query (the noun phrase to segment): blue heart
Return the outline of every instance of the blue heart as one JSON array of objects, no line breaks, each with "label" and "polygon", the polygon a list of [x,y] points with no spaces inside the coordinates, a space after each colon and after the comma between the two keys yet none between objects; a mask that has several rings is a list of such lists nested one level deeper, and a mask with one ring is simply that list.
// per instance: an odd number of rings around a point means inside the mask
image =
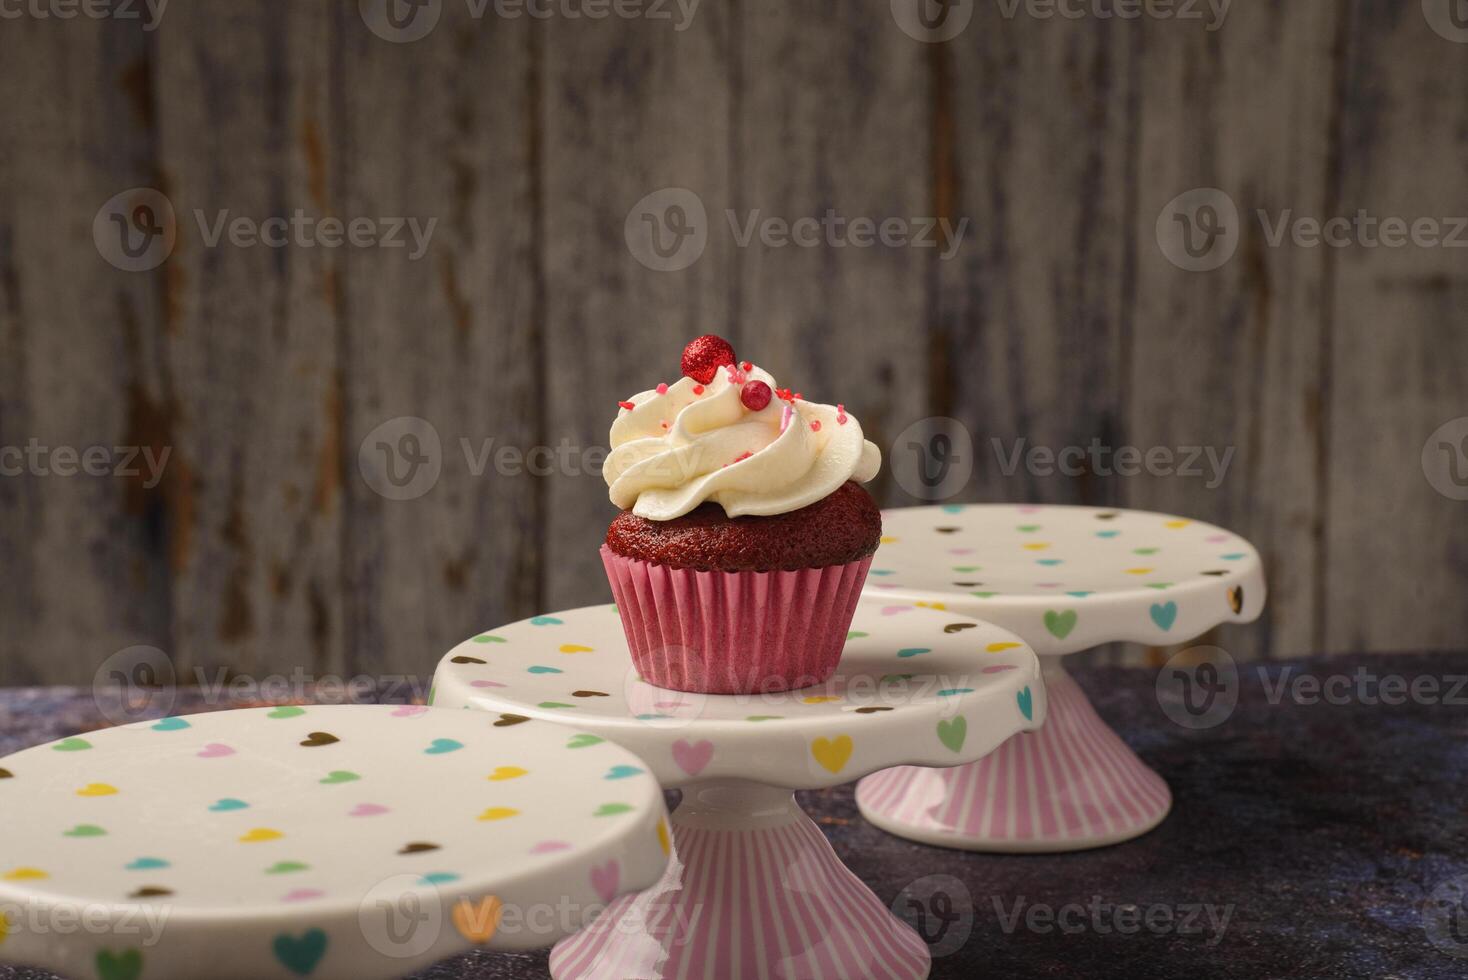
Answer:
[{"label": "blue heart", "polygon": [[1164,631],[1170,630],[1176,621],[1178,610],[1176,603],[1171,601],[1163,604],[1153,604],[1150,609],[1151,620]]},{"label": "blue heart", "polygon": [[647,721],[654,720],[662,720],[672,717],[665,714],[655,713],[649,713],[647,714],[640,714],[635,716],[637,720]]},{"label": "blue heart", "polygon": [[556,625],[561,625],[563,621],[553,616],[542,616],[534,616],[529,622],[533,625],[539,626]]},{"label": "blue heart", "polygon": [[618,765],[609,770],[604,778],[608,780],[616,780],[630,777],[642,774],[644,770],[634,766],[628,765]]},{"label": "blue heart", "polygon": [[1227,554],[1220,556],[1223,560],[1233,561],[1242,559],[1247,556],[1243,553],[1235,553],[1231,554]]},{"label": "blue heart", "polygon": [[312,928],[298,936],[282,934],[274,938],[273,949],[278,961],[293,973],[302,976],[307,976],[314,972],[326,953],[328,944],[327,934],[319,928]]},{"label": "blue heart", "polygon": [[930,652],[931,648],[907,648],[898,651],[897,656],[900,658],[909,658]]},{"label": "blue heart", "polygon": [[1113,538],[1119,535],[1121,532],[1114,530],[1109,530],[1107,531],[1100,531],[1096,532],[1096,536],[1102,538]]},{"label": "blue heart", "polygon": [[425,750],[425,754],[443,754],[452,752],[464,748],[463,743],[452,739],[444,738],[434,739],[429,748]]},{"label": "blue heart", "polygon": [[952,696],[967,693],[972,693],[974,689],[970,688],[954,688],[937,691],[937,696],[942,697]]},{"label": "blue heart", "polygon": [[1066,594],[1074,597],[1083,598],[1093,594],[1091,591],[1073,591]]},{"label": "blue heart", "polygon": [[190,723],[185,719],[178,717],[170,717],[161,720],[152,726],[152,730],[163,732],[184,730],[191,727]]},{"label": "blue heart", "polygon": [[1033,720],[1033,698],[1031,690],[1027,685],[1022,691],[1018,692],[1016,696],[1019,709],[1027,720]]},{"label": "blue heart", "polygon": [[421,877],[421,883],[426,884],[438,884],[456,881],[459,879],[459,875],[452,873],[429,873]]},{"label": "blue heart", "polygon": [[208,808],[214,812],[229,812],[248,808],[249,804],[244,801],[233,798],[225,798],[218,801]]},{"label": "blue heart", "polygon": [[149,857],[142,857],[126,865],[126,870],[136,871],[141,870],[151,870],[168,868],[170,865],[168,861],[161,859]]},{"label": "blue heart", "polygon": [[1056,566],[1062,564],[1064,560],[1054,559],[1038,559],[1037,562],[1042,565],[1047,566]]},{"label": "blue heart", "polygon": [[941,506],[946,513],[959,513],[964,509],[964,505],[958,504],[946,504]]},{"label": "blue heart", "polygon": [[547,666],[536,665],[527,668],[527,671],[533,674],[559,674],[564,672],[560,669]]},{"label": "blue heart", "polygon": [[884,570],[873,569],[869,571],[869,575],[886,576],[895,574],[895,570]]}]

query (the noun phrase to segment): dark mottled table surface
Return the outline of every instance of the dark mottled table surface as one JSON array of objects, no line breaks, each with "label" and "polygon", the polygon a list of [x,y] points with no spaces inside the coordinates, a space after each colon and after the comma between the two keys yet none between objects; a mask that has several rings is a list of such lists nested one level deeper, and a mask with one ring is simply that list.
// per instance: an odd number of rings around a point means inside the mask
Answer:
[{"label": "dark mottled table surface", "polygon": [[[1052,856],[985,856],[920,846],[883,834],[859,819],[849,787],[802,794],[802,803],[824,828],[842,859],[887,902],[927,875],[950,875],[964,885],[948,889],[961,912],[936,941],[933,977],[1322,978],[1460,978],[1468,972],[1468,690],[1468,658],[1449,654],[1353,657],[1241,666],[1238,707],[1222,725],[1196,732],[1170,723],[1155,700],[1153,671],[1079,666],[1073,671],[1101,714],[1173,786],[1175,810],[1158,829],[1138,840],[1100,850]],[[89,691],[51,689],[0,691],[0,754],[102,726],[102,718]],[[543,955],[482,954],[449,961],[420,976],[437,979],[544,977]],[[0,980],[39,980],[48,974],[0,968]],[[1300,677],[1336,678],[1318,698]],[[1381,703],[1397,689],[1388,677],[1401,677],[1407,703]],[[208,707],[184,694],[175,713]]]}]

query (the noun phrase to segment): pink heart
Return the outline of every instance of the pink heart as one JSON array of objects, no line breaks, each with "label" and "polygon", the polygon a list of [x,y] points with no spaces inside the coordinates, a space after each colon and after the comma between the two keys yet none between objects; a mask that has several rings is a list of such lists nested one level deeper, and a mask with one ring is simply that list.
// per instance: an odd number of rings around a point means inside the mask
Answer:
[{"label": "pink heart", "polygon": [[594,889],[604,902],[610,903],[617,896],[620,873],[619,863],[614,859],[601,866],[593,869],[590,876],[592,885]]},{"label": "pink heart", "polygon": [[1058,588],[1061,583],[1047,582],[1042,583],[1036,583],[1036,587],[1041,588]]},{"label": "pink heart", "polygon": [[287,894],[283,899],[284,902],[289,902],[304,901],[312,899],[324,897],[325,893],[319,890],[311,889],[298,889]]},{"label": "pink heart", "polygon": [[213,758],[226,757],[235,754],[235,750],[227,745],[216,743],[209,743],[203,750],[198,753],[198,757],[203,758]]},{"label": "pink heart", "polygon": [[949,553],[957,555],[967,555],[973,553],[974,549],[970,548],[949,548]]},{"label": "pink heart", "polygon": [[1035,513],[1041,510],[1041,506],[1031,505],[1023,505],[1018,508],[1019,512],[1027,514]]},{"label": "pink heart", "polygon": [[895,605],[882,607],[881,612],[882,616],[889,616],[908,611],[914,607],[902,605]]},{"label": "pink heart", "polygon": [[985,666],[980,673],[987,674],[992,674],[999,673],[1015,669],[1015,665],[1005,664]]},{"label": "pink heart", "polygon": [[674,709],[688,707],[687,703],[679,701],[659,701],[654,703],[653,706],[659,709]]},{"label": "pink heart", "polygon": [[487,680],[476,680],[471,682],[471,686],[477,688],[502,688],[507,685],[499,682]]},{"label": "pink heart", "polygon": [[1230,540],[1230,536],[1227,534],[1215,534],[1206,538],[1207,541],[1211,543],[1221,543]]},{"label": "pink heart", "polygon": [[673,744],[672,751],[675,762],[688,776],[696,776],[708,765],[714,753],[714,744],[706,739],[693,743],[680,739]]},{"label": "pink heart", "polygon": [[531,850],[531,854],[544,854],[569,849],[572,845],[563,841],[548,840],[536,844]]},{"label": "pink heart", "polygon": [[349,816],[364,817],[384,814],[389,812],[389,808],[381,805],[369,803],[359,804],[349,813]]},{"label": "pink heart", "polygon": [[428,707],[420,705],[402,705],[392,712],[392,717],[413,717],[427,712]]},{"label": "pink heart", "polygon": [[900,583],[873,583],[876,588],[883,589],[897,589],[902,587]]}]

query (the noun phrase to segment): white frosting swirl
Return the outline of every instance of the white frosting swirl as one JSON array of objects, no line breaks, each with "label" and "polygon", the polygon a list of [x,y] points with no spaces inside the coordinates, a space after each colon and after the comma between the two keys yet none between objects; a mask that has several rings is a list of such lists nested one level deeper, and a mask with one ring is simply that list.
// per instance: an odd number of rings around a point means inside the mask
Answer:
[{"label": "white frosting swirl", "polygon": [[[621,410],[610,431],[611,452],[602,469],[614,504],[649,520],[668,520],[684,515],[707,500],[720,504],[728,516],[780,514],[796,510],[826,497],[848,480],[866,483],[877,474],[881,459],[878,447],[865,439],[856,418],[835,407],[798,400],[788,402],[774,396],[765,408],[752,412],[743,405],[733,371],[725,365],[706,386],[686,377],[658,392],[644,391],[630,398],[634,408]],[[741,373],[748,381],[763,381],[775,392],[775,379],[758,367]]]}]

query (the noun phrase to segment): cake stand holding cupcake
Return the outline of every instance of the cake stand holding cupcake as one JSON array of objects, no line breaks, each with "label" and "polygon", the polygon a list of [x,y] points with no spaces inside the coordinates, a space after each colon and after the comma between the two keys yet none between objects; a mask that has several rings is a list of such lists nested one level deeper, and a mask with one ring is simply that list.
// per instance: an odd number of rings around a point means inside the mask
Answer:
[{"label": "cake stand holding cupcake", "polygon": [[633,752],[666,788],[682,788],[682,801],[671,817],[675,855],[661,883],[642,893],[615,901],[594,923],[553,949],[550,969],[555,978],[811,978],[815,980],[910,979],[928,976],[930,960],[926,942],[844,867],[820,830],[796,804],[792,791],[834,786],[901,763],[954,767],[982,758],[1017,733],[1040,727],[1047,707],[1037,657],[1019,638],[990,624],[919,607],[893,617],[870,605],[858,608],[836,672],[815,687],[747,694],[707,695],[658,687],[640,676],[614,606],[595,606],[537,617],[490,631],[460,645],[443,658],[434,680],[433,704],[488,712],[497,727],[551,719],[585,732],[570,744],[592,748],[605,740]]},{"label": "cake stand holding cupcake", "polygon": [[1063,655],[1119,640],[1162,645],[1185,643],[1226,622],[1249,622],[1259,617],[1266,599],[1262,564],[1256,550],[1238,535],[1198,521],[1148,512],[1067,506],[948,505],[885,510],[883,543],[874,560],[862,603],[889,612],[920,603],[992,622],[1019,635],[1041,656],[1051,710],[1046,728],[1032,738],[1013,740],[980,762],[956,768],[899,767],[866,777],[858,786],[857,801],[867,820],[896,835],[939,846],[998,852],[1056,852],[1102,846],[1134,838],[1155,827],[1170,811],[1172,796],[1166,784],[1102,720],[1060,662]]}]

